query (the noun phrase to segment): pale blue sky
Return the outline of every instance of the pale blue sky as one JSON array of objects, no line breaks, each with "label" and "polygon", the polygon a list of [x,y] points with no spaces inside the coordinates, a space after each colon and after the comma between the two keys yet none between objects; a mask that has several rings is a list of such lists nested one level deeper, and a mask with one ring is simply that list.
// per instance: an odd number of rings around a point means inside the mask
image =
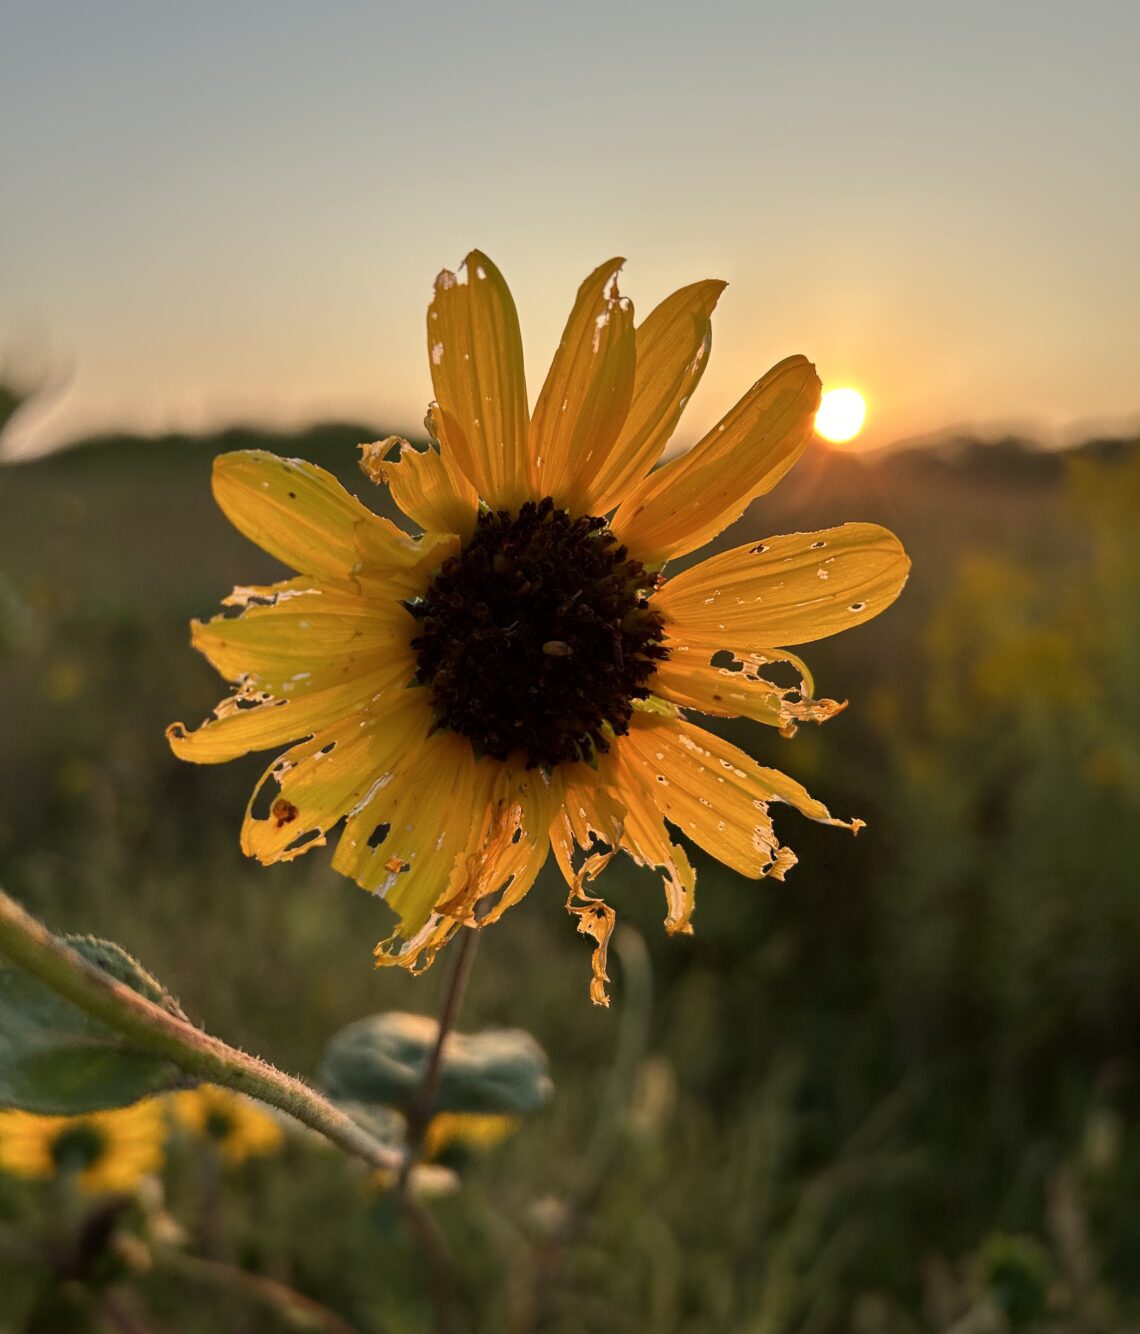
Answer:
[{"label": "pale blue sky", "polygon": [[417,426],[430,393],[422,323],[434,273],[478,245],[503,268],[520,307],[532,394],[536,394],[578,280],[610,253],[629,256],[623,288],[642,313],[675,286],[710,275],[731,281],[714,322],[713,362],[682,429],[685,439],[715,420],[771,362],[798,350],[818,361],[826,384],[855,383],[871,402],[869,445],[959,424],[1025,423],[1052,439],[1087,425],[1125,426],[1140,419],[1140,93],[1140,6],[1130,3],[715,3],[391,6],[374,2],[29,0],[6,7],[0,42],[0,348],[50,365],[68,384],[48,408],[20,422],[13,446],[33,450],[97,427],[192,428],[236,419],[287,422],[329,415],[363,417],[393,429]]}]

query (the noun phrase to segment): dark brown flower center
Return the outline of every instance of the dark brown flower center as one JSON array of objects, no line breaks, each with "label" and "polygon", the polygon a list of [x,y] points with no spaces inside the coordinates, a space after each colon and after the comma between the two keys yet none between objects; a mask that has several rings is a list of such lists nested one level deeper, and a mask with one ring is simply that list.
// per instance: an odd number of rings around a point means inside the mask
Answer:
[{"label": "dark brown flower center", "polygon": [[60,1172],[83,1171],[93,1166],[103,1157],[107,1147],[105,1136],[97,1127],[87,1122],[79,1121],[63,1128],[51,1142],[50,1155],[55,1168]]},{"label": "dark brown flower center", "polygon": [[217,1141],[224,1141],[233,1133],[236,1127],[233,1116],[225,1110],[214,1108],[207,1112],[204,1122],[204,1130],[207,1136]]},{"label": "dark brown flower center", "polygon": [[628,730],[632,700],[646,697],[656,661],[665,657],[662,620],[645,598],[653,582],[639,562],[630,559],[601,517],[570,517],[549,499],[524,504],[516,518],[504,512],[480,514],[475,533],[458,556],[450,558],[433,578],[423,597],[407,605],[422,627],[413,644],[418,659],[418,680],[429,686],[437,723],[469,737],[476,752],[502,760],[519,750],[525,752],[529,767],[590,758],[608,748],[603,725],[620,734]]}]

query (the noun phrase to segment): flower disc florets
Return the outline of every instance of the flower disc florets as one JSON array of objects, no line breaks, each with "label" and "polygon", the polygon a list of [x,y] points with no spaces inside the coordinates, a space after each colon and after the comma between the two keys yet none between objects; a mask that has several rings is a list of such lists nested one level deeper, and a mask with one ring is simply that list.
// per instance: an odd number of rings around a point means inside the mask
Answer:
[{"label": "flower disc florets", "polygon": [[602,517],[573,518],[548,498],[523,504],[516,518],[504,511],[481,513],[474,534],[458,556],[449,559],[410,609],[423,626],[412,645],[417,655],[419,681],[429,685],[437,724],[468,736],[477,752],[502,760],[521,749],[531,766],[583,759],[608,750],[605,725],[616,735],[627,732],[634,699],[646,697],[656,661],[665,657],[662,620],[645,599],[653,580],[616,540]]}]

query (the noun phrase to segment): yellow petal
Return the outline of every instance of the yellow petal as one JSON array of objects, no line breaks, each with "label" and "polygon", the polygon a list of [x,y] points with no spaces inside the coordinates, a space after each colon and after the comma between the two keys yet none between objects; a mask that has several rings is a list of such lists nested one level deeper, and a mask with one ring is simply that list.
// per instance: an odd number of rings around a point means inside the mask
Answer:
[{"label": "yellow petal", "polygon": [[[622,739],[617,740],[609,753],[600,756],[596,773],[584,765],[566,766],[565,800],[550,829],[557,861],[570,888],[566,907],[578,920],[578,931],[595,939],[590,994],[595,1004],[608,1005],[606,961],[609,941],[617,918],[611,908],[586,889],[586,883],[599,875],[619,848],[629,853],[638,864],[662,871],[667,903],[666,929],[670,934],[689,933],[696,876],[683,849],[672,843],[639,773],[622,764]],[[575,870],[575,846],[590,852]]]},{"label": "yellow petal", "polygon": [[237,530],[299,573],[352,585],[359,558],[354,530],[361,524],[373,530],[377,542],[391,548],[395,562],[418,550],[412,540],[392,524],[374,514],[349,494],[331,474],[308,461],[281,458],[265,451],[240,451],[216,457],[213,470],[213,491],[218,504]]},{"label": "yellow petal", "polygon": [[[438,950],[460,926],[480,927],[494,921],[529,891],[549,852],[548,828],[558,797],[558,782],[545,777],[540,770],[527,770],[513,762],[473,761],[469,743],[452,736],[452,740],[466,749],[466,761],[458,753],[440,767],[437,786],[445,791],[449,782],[455,787],[457,770],[475,819],[452,818],[457,834],[466,839],[466,847],[458,852],[445,884],[440,878],[430,902],[427,891],[418,892],[414,904],[394,901],[391,889],[385,897],[403,916],[399,927],[391,937],[377,945],[375,952],[377,966],[398,965],[417,972],[429,966]],[[476,915],[476,906],[481,900],[500,895],[489,911]],[[448,831],[449,849],[459,848],[460,840]]]},{"label": "yellow petal", "polygon": [[465,902],[459,905],[442,905],[441,910],[466,914],[478,901],[498,894],[497,900],[479,916],[479,925],[491,924],[529,892],[550,852],[549,828],[562,799],[562,775],[557,771],[551,776],[538,768],[526,769],[520,761],[511,760],[501,765],[494,779],[490,806],[482,841],[468,858],[470,888]]},{"label": "yellow petal", "polygon": [[608,947],[616,922],[616,915],[613,909],[601,899],[580,888],[571,890],[566,902],[566,910],[577,918],[577,931],[595,940],[595,946],[592,957],[592,978],[589,991],[590,999],[595,1005],[609,1007],[607,965]]},{"label": "yellow petal", "polygon": [[468,741],[454,733],[440,730],[424,739],[431,719],[425,702],[421,743],[392,760],[391,771],[371,774],[371,785],[349,818],[333,859],[333,867],[387,902],[400,917],[399,936],[409,938],[422,928],[437,902],[456,893],[467,880],[466,858],[476,822],[485,812],[476,800],[476,764]]},{"label": "yellow petal", "polygon": [[[256,787],[248,805],[241,839],[243,851],[265,864],[288,860],[325,843],[327,831],[368,799],[384,782],[390,782],[401,762],[421,748],[431,722],[425,689],[401,691],[382,713],[352,713],[287,751],[270,766]],[[268,807],[265,816],[253,815],[255,805]]]},{"label": "yellow petal", "polygon": [[430,967],[439,951],[462,926],[475,930],[475,924],[433,912],[420,930],[405,938],[399,930],[377,944],[373,952],[376,967],[399,966],[414,974],[421,973]]},{"label": "yellow petal", "polygon": [[[777,650],[739,656],[705,646],[665,640],[671,656],[659,664],[653,678],[653,691],[670,702],[716,716],[743,717],[782,729],[793,728],[800,722],[823,722],[845,709],[846,703],[812,697],[812,680],[804,665],[795,655]],[[794,685],[781,685],[764,674],[778,664],[791,664],[801,679]],[[731,659],[728,665],[713,665],[722,655]]]},{"label": "yellow petal", "polygon": [[620,846],[640,865],[656,869],[662,874],[667,906],[666,931],[670,934],[690,934],[695,890],[695,873],[683,848],[670,839],[653,794],[645,788],[643,777],[620,739],[614,744],[621,794],[627,810]]},{"label": "yellow petal", "polygon": [[405,539],[409,544],[402,548],[394,547],[387,534],[372,524],[357,524],[354,535],[358,556],[354,587],[364,597],[386,602],[422,595],[434,570],[438,570],[446,559],[459,551],[459,536],[449,533],[427,533],[420,539]]},{"label": "yellow petal", "polygon": [[567,911],[577,919],[577,931],[595,941],[591,962],[590,1000],[597,1006],[609,1007],[607,962],[609,942],[616,924],[616,913],[608,904],[585,888],[585,882],[600,872],[616,852],[616,843],[605,851],[592,853],[576,871],[573,864],[573,853],[576,840],[566,810],[560,810],[551,824],[551,840],[557,862],[570,889],[565,904]]},{"label": "yellow petal", "polygon": [[438,427],[443,448],[451,451],[478,494],[495,509],[517,510],[523,501],[533,497],[533,473],[528,448],[528,411],[521,338],[515,304],[500,272],[484,254],[472,250],[458,274],[445,270],[436,278],[434,297],[428,309],[427,342],[433,386],[438,405]]},{"label": "yellow petal", "polygon": [[766,805],[772,800],[788,801],[811,819],[854,829],[859,825],[836,820],[797,783],[774,770],[765,769],[732,744],[681,719],[671,719],[638,708],[634,714],[629,734],[617,741],[621,762],[629,765],[630,781],[638,777],[660,812],[690,838],[727,865],[749,877],[781,876],[793,859],[778,843]]},{"label": "yellow petal", "polygon": [[380,701],[403,689],[410,677],[406,660],[394,655],[373,670],[327,688],[283,698],[255,690],[240,690],[217,706],[211,718],[191,733],[182,722],[172,723],[165,733],[173,751],[180,759],[207,764],[226,762],[252,751],[271,748],[309,736],[353,714],[378,705]]},{"label": "yellow petal", "polygon": [[530,427],[530,449],[536,465],[538,494],[552,496],[556,503],[574,513],[584,512],[591,476],[609,454],[626,419],[633,391],[636,356],[632,304],[618,293],[617,278],[623,259],[608,259],[582,283],[535,408]]},{"label": "yellow petal", "polygon": [[[580,763],[563,766],[564,792],[563,803],[550,824],[550,838],[558,864],[570,890],[565,907],[577,920],[578,931],[594,939],[590,999],[597,1005],[608,1006],[606,961],[609,941],[616,919],[615,912],[584,887],[601,873],[619,849],[626,816],[625,807],[610,785],[616,778],[612,751],[599,756],[596,771]],[[582,859],[576,855],[579,849],[587,853]]]},{"label": "yellow petal", "polygon": [[562,765],[559,770],[563,785],[562,809],[568,823],[569,832],[577,846],[590,852],[599,841],[614,849],[619,845],[626,814],[625,807],[616,789],[618,779],[612,751],[598,755],[595,767],[579,761]]},{"label": "yellow petal", "polygon": [[711,343],[711,315],[725,284],[718,280],[706,280],[682,288],[660,303],[636,329],[636,371],[632,400],[620,435],[593,475],[586,479],[585,510],[593,514],[605,514],[618,504],[632,487],[641,481],[659,459],[707,365]]},{"label": "yellow petal", "polygon": [[810,439],[820,398],[820,383],[814,367],[802,355],[786,359],[767,373],[709,434],[684,455],[672,460],[645,478],[624,500],[614,516],[613,529],[634,557],[649,565],[656,565],[701,546],[739,517],[751,501],[770,490],[797,460]]},{"label": "yellow petal", "polygon": [[[426,532],[454,533],[466,538],[473,531],[478,508],[478,497],[473,487],[461,476],[455,478],[447,468],[439,451],[431,447],[421,451],[395,436],[376,443],[362,445],[361,467],[376,484],[387,484],[398,507]],[[394,448],[399,451],[396,460],[386,457]]]},{"label": "yellow petal", "polygon": [[803,644],[864,623],[892,604],[905,584],[910,564],[899,540],[887,530],[874,524],[853,523],[817,532],[775,537],[720,553],[667,581],[653,598],[653,606],[664,616],[669,635],[679,641],[726,647],[737,653],[762,653],[767,646]]},{"label": "yellow petal", "polygon": [[409,643],[416,633],[416,621],[394,597],[386,601],[359,598],[333,585],[314,584],[305,590],[289,589],[267,605],[249,605],[240,616],[218,616],[207,622],[191,622],[192,642],[224,677],[278,695],[312,692],[376,669],[378,662],[397,655],[406,665],[409,680],[416,667]]}]

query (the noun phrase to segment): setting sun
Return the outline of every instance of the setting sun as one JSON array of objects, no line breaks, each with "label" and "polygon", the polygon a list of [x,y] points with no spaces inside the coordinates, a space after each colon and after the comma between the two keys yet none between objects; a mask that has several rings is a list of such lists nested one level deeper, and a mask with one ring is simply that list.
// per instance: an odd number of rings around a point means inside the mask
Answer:
[{"label": "setting sun", "polygon": [[815,421],[815,431],[826,440],[833,443],[845,443],[854,438],[862,428],[866,413],[865,399],[855,390],[850,388],[839,388],[824,392]]}]

